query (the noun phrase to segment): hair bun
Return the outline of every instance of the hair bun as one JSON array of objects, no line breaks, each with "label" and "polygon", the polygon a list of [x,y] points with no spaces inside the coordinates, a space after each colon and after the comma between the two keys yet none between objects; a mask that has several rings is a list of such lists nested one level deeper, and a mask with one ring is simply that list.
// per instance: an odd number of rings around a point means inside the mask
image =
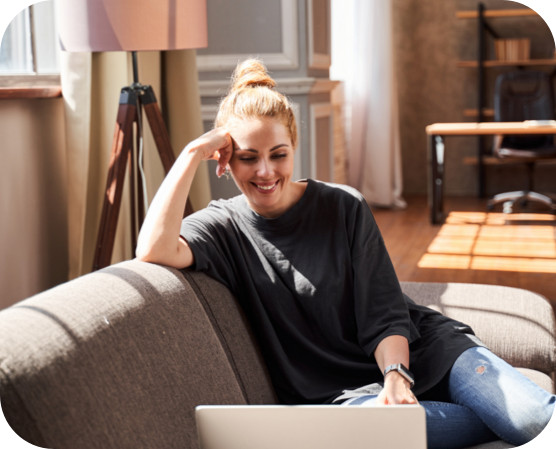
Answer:
[{"label": "hair bun", "polygon": [[252,88],[260,86],[262,87],[273,88],[276,84],[274,80],[268,75],[267,70],[262,61],[254,58],[251,58],[244,61],[237,66],[232,77],[231,92],[246,88]]},{"label": "hair bun", "polygon": [[233,119],[246,120],[268,117],[273,119],[285,126],[289,134],[293,148],[297,148],[298,140],[296,122],[291,103],[286,96],[274,89],[276,83],[269,75],[262,61],[255,58],[250,58],[238,64],[232,76],[228,93],[220,101],[217,114],[214,123],[215,127],[225,127],[228,122]]}]

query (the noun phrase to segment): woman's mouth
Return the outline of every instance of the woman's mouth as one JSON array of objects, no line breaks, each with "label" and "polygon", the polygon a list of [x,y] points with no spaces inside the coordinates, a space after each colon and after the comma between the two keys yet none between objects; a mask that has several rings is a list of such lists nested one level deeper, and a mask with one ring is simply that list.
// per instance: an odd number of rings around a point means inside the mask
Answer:
[{"label": "woman's mouth", "polygon": [[271,193],[275,191],[278,184],[278,181],[275,182],[271,184],[267,183],[258,184],[260,183],[252,183],[257,189],[260,193],[267,194]]}]

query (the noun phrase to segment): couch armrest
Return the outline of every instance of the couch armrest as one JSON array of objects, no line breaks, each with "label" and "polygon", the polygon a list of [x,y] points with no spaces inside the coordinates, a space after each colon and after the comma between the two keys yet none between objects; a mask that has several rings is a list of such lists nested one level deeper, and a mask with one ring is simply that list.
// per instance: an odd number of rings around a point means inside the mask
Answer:
[{"label": "couch armrest", "polygon": [[219,337],[196,292],[178,270],[138,261],[126,261],[73,280],[0,311],[0,400],[9,407],[8,420],[21,437],[31,442],[41,441],[46,447],[91,449],[96,448],[147,448],[198,447],[194,414],[196,404],[246,404],[245,393]]},{"label": "couch armrest", "polygon": [[3,412],[7,422],[18,436],[30,443],[41,448],[47,448],[48,446],[43,437],[36,423],[23,402],[2,366],[0,361],[0,398],[1,412]]},{"label": "couch armrest", "polygon": [[495,353],[513,366],[537,370],[545,373],[553,378],[556,371],[556,323],[552,306],[543,296],[526,290],[508,287],[472,284],[448,283],[424,283],[402,282],[402,290],[417,303],[428,306],[448,316],[471,326],[479,338]]}]

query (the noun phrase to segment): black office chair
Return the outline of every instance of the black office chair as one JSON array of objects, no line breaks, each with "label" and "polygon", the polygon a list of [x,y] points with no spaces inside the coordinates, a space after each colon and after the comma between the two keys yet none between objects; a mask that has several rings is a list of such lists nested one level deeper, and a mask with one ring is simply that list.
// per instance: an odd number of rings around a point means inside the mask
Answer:
[{"label": "black office chair", "polygon": [[[530,120],[555,120],[555,112],[552,86],[549,78],[545,73],[530,71],[520,71],[502,74],[497,78],[495,88],[495,121],[508,122],[514,122]],[[509,135],[495,137],[493,153],[496,157],[521,161],[527,165],[528,171],[528,186],[526,190],[504,193],[494,196],[488,203],[488,207],[491,211],[494,205],[503,202],[503,213],[511,213],[515,203],[520,203],[525,206],[530,201],[541,202],[549,207],[556,214],[556,204],[551,198],[533,191],[534,166],[536,161],[549,158],[556,158],[556,146],[554,146],[554,135]]]}]

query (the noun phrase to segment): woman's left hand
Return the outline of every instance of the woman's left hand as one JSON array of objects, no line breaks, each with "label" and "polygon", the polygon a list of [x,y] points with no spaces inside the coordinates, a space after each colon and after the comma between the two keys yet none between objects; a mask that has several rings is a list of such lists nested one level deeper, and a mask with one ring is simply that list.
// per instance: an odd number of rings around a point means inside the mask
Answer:
[{"label": "woman's left hand", "polygon": [[410,388],[409,382],[396,371],[392,371],[386,375],[383,389],[378,396],[376,401],[376,405],[410,404],[418,404],[417,400]]}]

